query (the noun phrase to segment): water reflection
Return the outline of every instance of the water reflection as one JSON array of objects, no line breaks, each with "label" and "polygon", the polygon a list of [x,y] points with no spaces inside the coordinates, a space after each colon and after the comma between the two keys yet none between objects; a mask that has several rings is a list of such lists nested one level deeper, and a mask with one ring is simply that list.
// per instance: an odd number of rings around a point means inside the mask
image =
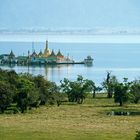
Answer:
[{"label": "water reflection", "polygon": [[140,75],[140,68],[119,68],[99,67],[83,65],[47,65],[46,67],[42,66],[22,66],[12,65],[8,66],[0,66],[2,69],[9,70],[14,70],[18,73],[29,73],[35,75],[41,75],[45,77],[45,79],[49,80],[50,81],[55,82],[60,85],[60,81],[64,79],[65,78],[67,78],[71,80],[75,80],[77,76],[77,75],[81,75],[85,78],[92,80],[98,85],[100,85],[103,80],[106,76],[106,71],[112,71],[112,74],[117,76],[118,79],[121,80],[125,77],[129,78],[129,81],[134,80],[134,79],[139,77]]},{"label": "water reflection", "polygon": [[72,67],[75,65],[55,65],[39,66],[25,66],[9,65],[2,65],[0,66],[2,69],[9,70],[14,70],[18,73],[29,73],[33,75],[43,75],[45,78],[46,79],[50,81],[58,83],[65,78],[70,78],[70,77],[72,73],[71,70],[72,72]]}]

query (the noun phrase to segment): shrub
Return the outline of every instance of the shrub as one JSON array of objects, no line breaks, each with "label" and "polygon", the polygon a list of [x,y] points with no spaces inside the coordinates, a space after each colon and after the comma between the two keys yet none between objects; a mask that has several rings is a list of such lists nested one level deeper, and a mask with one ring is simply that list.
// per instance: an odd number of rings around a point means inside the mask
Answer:
[{"label": "shrub", "polygon": [[134,140],[140,140],[140,131],[137,131],[137,132],[136,136]]},{"label": "shrub", "polygon": [[0,110],[3,114],[4,112],[7,108],[9,106],[10,106],[13,101],[13,92],[9,84],[4,82],[0,81]]}]

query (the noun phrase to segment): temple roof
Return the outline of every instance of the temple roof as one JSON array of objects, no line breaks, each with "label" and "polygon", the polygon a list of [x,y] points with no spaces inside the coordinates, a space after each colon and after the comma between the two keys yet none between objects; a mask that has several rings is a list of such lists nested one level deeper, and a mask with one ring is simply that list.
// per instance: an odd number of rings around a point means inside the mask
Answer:
[{"label": "temple roof", "polygon": [[38,56],[42,56],[43,54],[41,50],[40,51],[38,55]]},{"label": "temple roof", "polygon": [[33,57],[37,56],[36,51],[35,53],[35,49],[31,56],[32,57]]},{"label": "temple roof", "polygon": [[11,57],[15,57],[15,56],[12,50],[11,49],[10,55]]},{"label": "temple roof", "polygon": [[58,57],[64,57],[60,51],[60,49],[57,54]]},{"label": "temple roof", "polygon": [[49,57],[56,57],[56,56],[53,50],[52,49],[51,55],[50,53]]}]

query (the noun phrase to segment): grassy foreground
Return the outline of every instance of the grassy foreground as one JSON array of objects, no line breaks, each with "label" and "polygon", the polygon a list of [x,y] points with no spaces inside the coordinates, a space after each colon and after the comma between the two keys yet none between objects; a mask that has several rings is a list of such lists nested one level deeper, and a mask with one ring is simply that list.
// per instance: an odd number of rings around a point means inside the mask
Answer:
[{"label": "grassy foreground", "polygon": [[[95,99],[88,98],[82,105],[78,105],[66,104],[59,107],[55,106],[49,107],[41,107],[37,109],[32,110],[25,114],[12,114],[14,115],[8,114],[0,115],[0,140],[120,140],[133,140],[135,136],[136,130],[140,130],[140,116],[110,116],[106,114],[112,110],[121,109],[115,103],[114,105],[113,99],[107,99],[100,95],[97,96],[100,96]],[[132,110],[134,109],[140,111],[140,104],[136,105],[134,104],[124,105],[123,109]]]}]

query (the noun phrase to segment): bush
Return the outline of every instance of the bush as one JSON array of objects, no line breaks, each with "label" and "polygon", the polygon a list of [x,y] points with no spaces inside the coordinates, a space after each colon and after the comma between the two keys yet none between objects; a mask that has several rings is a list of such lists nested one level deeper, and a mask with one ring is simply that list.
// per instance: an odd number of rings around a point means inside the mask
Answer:
[{"label": "bush", "polygon": [[140,140],[140,131],[137,131],[137,132],[136,136],[134,140]]},{"label": "bush", "polygon": [[10,106],[13,101],[13,92],[9,84],[4,82],[0,81],[0,110],[3,114],[4,112],[7,108],[9,106]]},{"label": "bush", "polygon": [[61,90],[65,93],[67,94],[69,102],[77,102],[78,104],[82,104],[87,95],[88,92],[90,92],[94,91],[96,87],[94,82],[90,80],[84,79],[82,79],[84,78],[80,75],[79,74],[76,81],[71,81],[65,78],[64,81],[61,81]]},{"label": "bush", "polygon": [[39,97],[39,93],[37,89],[35,87],[34,83],[28,80],[29,79],[21,78],[19,82],[18,88],[17,101],[17,106],[21,111],[23,114],[27,109],[27,107],[32,107],[32,105],[33,105],[38,101]]},{"label": "bush", "polygon": [[[0,69],[0,112],[3,113],[4,113],[4,111],[8,113],[16,113],[20,111],[23,113],[28,109],[30,109],[34,107],[36,108],[40,106],[39,105],[51,104],[52,105],[62,100],[62,97],[60,93],[60,88],[54,83],[48,81],[44,79],[44,77],[40,75],[36,76],[31,75],[26,73],[24,74],[18,74],[14,71],[12,71],[4,70]],[[12,109],[13,105],[15,105],[15,109],[14,110]]]}]

